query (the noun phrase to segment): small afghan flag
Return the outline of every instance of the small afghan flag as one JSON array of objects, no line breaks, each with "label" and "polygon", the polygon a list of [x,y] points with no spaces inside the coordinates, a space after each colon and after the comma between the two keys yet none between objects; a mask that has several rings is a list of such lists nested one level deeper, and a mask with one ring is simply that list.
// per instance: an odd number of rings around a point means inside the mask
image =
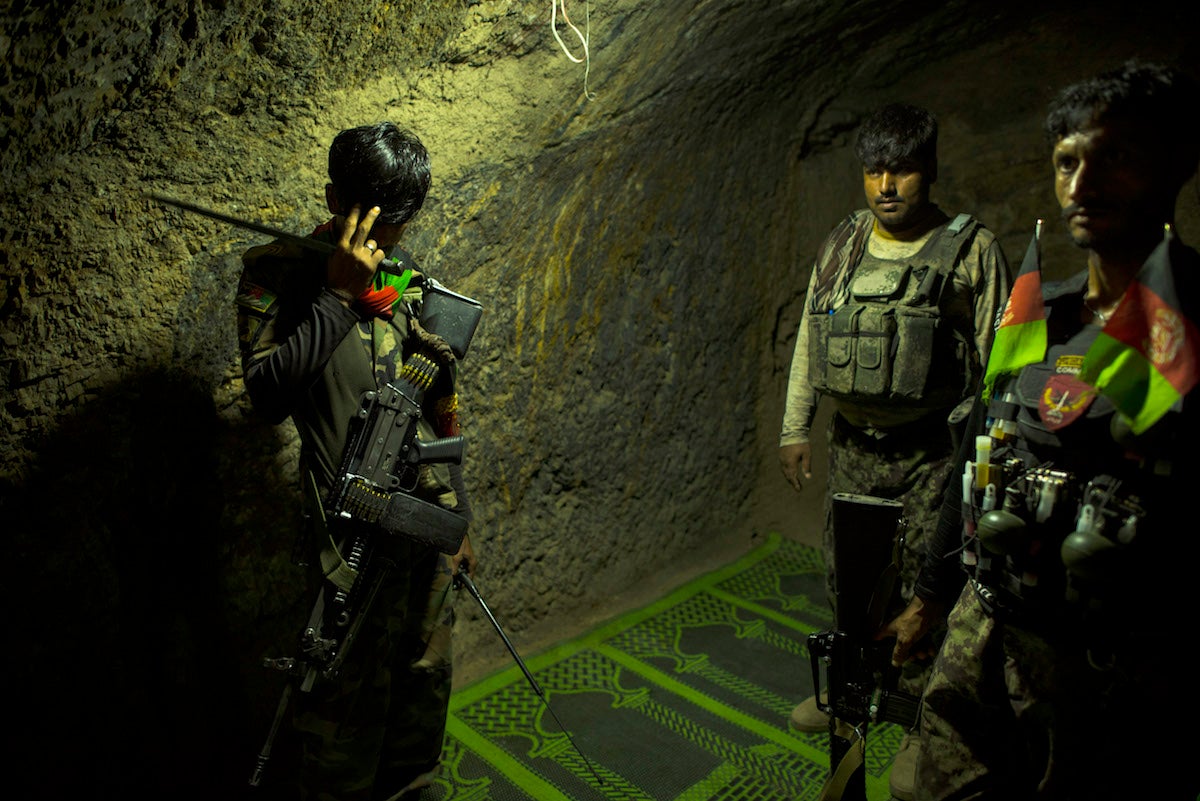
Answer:
[{"label": "small afghan flag", "polygon": [[982,398],[985,402],[990,398],[996,381],[1001,376],[1017,372],[1021,367],[1041,361],[1046,354],[1047,336],[1044,304],[1041,287],[1041,274],[1039,241],[1042,221],[1038,220],[1022,264],[995,332],[984,375]]},{"label": "small afghan flag", "polygon": [[1172,268],[1171,248],[1175,238],[1168,226],[1163,240],[1155,249],[1131,282],[1118,306],[1086,354],[1078,376],[1112,401],[1118,411],[1129,418],[1132,431],[1137,435],[1149,428],[1195,385],[1200,377],[1200,330],[1181,310]]},{"label": "small afghan flag", "polygon": [[413,275],[413,270],[407,267],[400,273],[392,272],[402,263],[397,260],[386,260],[379,264],[375,274],[373,286],[359,295],[354,304],[366,317],[378,317],[387,321],[393,318],[395,305],[399,302]]}]

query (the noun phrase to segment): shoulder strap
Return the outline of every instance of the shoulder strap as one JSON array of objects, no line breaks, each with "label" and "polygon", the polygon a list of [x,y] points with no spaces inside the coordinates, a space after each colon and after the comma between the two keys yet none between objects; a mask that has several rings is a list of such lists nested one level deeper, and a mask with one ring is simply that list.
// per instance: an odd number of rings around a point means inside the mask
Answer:
[{"label": "shoulder strap", "polygon": [[946,275],[950,272],[973,240],[977,231],[981,227],[980,223],[967,213],[960,213],[937,235],[937,239],[933,244],[934,248],[932,252],[938,257],[938,269]]},{"label": "shoulder strap", "polygon": [[[872,213],[864,208],[853,212],[843,219],[826,238],[821,247],[813,269],[816,273],[812,295],[808,300],[808,309],[822,313],[832,304],[830,299],[845,296],[854,267],[861,258],[871,227]],[[848,269],[843,270],[842,265],[847,265]]]},{"label": "shoulder strap", "polygon": [[964,213],[959,213],[947,226],[947,230],[956,234],[964,229],[966,226],[972,219],[971,215]]},{"label": "shoulder strap", "polygon": [[937,268],[928,273],[913,302],[915,306],[924,303],[937,305],[948,281],[949,277],[955,266],[972,242],[981,224],[967,213],[960,213],[949,222],[918,255]]},{"label": "shoulder strap", "polygon": [[846,749],[835,770],[830,774],[822,788],[818,801],[841,801],[846,794],[851,778],[865,763],[865,739],[858,730],[841,721],[837,721],[835,731],[831,735],[831,747],[835,736],[849,742],[840,745]]}]

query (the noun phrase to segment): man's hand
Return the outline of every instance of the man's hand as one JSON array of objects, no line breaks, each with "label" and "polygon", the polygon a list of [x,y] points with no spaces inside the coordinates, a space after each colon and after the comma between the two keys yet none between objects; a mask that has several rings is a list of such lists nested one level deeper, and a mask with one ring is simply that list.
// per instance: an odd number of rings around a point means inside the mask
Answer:
[{"label": "man's hand", "polygon": [[935,623],[943,617],[945,611],[943,605],[937,602],[914,597],[906,609],[877,632],[875,639],[880,640],[895,636],[896,641],[891,660],[893,667],[899,667],[910,658],[923,659],[931,658],[936,654],[932,642],[926,635]]},{"label": "man's hand", "polygon": [[781,446],[778,455],[781,469],[786,480],[797,492],[801,491],[802,485],[800,478],[802,472],[804,479],[811,479],[811,446],[808,442],[791,445]]},{"label": "man's hand", "polygon": [[459,549],[451,558],[451,575],[457,575],[460,570],[464,570],[469,576],[473,576],[477,563],[477,559],[475,555],[471,544],[469,535],[465,535]]},{"label": "man's hand", "polygon": [[355,205],[346,216],[337,249],[330,255],[327,264],[327,287],[342,295],[348,304],[372,286],[377,266],[385,259],[385,253],[369,235],[380,211],[378,206],[372,208],[360,218],[360,207]]}]

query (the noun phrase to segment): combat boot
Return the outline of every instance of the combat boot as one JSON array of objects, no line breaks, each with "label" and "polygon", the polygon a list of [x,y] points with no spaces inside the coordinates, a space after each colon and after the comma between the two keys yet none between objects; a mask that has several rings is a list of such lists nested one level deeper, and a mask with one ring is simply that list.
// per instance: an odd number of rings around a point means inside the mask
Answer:
[{"label": "combat boot", "polygon": [[[790,724],[792,729],[802,732],[823,732],[828,731],[830,719],[829,715],[821,711],[817,705],[817,696],[815,695],[804,700],[794,708],[790,716]],[[828,704],[828,692],[823,690],[820,694],[821,703]]]},{"label": "combat boot", "polygon": [[918,733],[914,731],[910,731],[903,737],[892,765],[889,776],[889,789],[893,797],[901,801],[913,801],[913,793],[915,781],[916,763],[920,748]]}]

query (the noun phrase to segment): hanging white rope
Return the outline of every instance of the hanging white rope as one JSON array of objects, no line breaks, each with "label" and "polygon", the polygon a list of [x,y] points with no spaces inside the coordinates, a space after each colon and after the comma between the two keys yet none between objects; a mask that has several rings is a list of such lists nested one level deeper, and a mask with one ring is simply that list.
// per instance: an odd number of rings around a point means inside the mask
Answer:
[{"label": "hanging white rope", "polygon": [[[584,94],[590,99],[595,98],[588,88],[588,80],[590,69],[590,0],[585,0],[585,32],[581,32],[577,26],[570,21],[566,6],[566,0],[551,0],[551,30],[560,47],[570,60],[576,63],[584,63],[585,67],[584,82]],[[582,47],[583,56],[575,56],[559,34],[557,20],[560,7],[562,18],[567,27],[577,36]]]}]

